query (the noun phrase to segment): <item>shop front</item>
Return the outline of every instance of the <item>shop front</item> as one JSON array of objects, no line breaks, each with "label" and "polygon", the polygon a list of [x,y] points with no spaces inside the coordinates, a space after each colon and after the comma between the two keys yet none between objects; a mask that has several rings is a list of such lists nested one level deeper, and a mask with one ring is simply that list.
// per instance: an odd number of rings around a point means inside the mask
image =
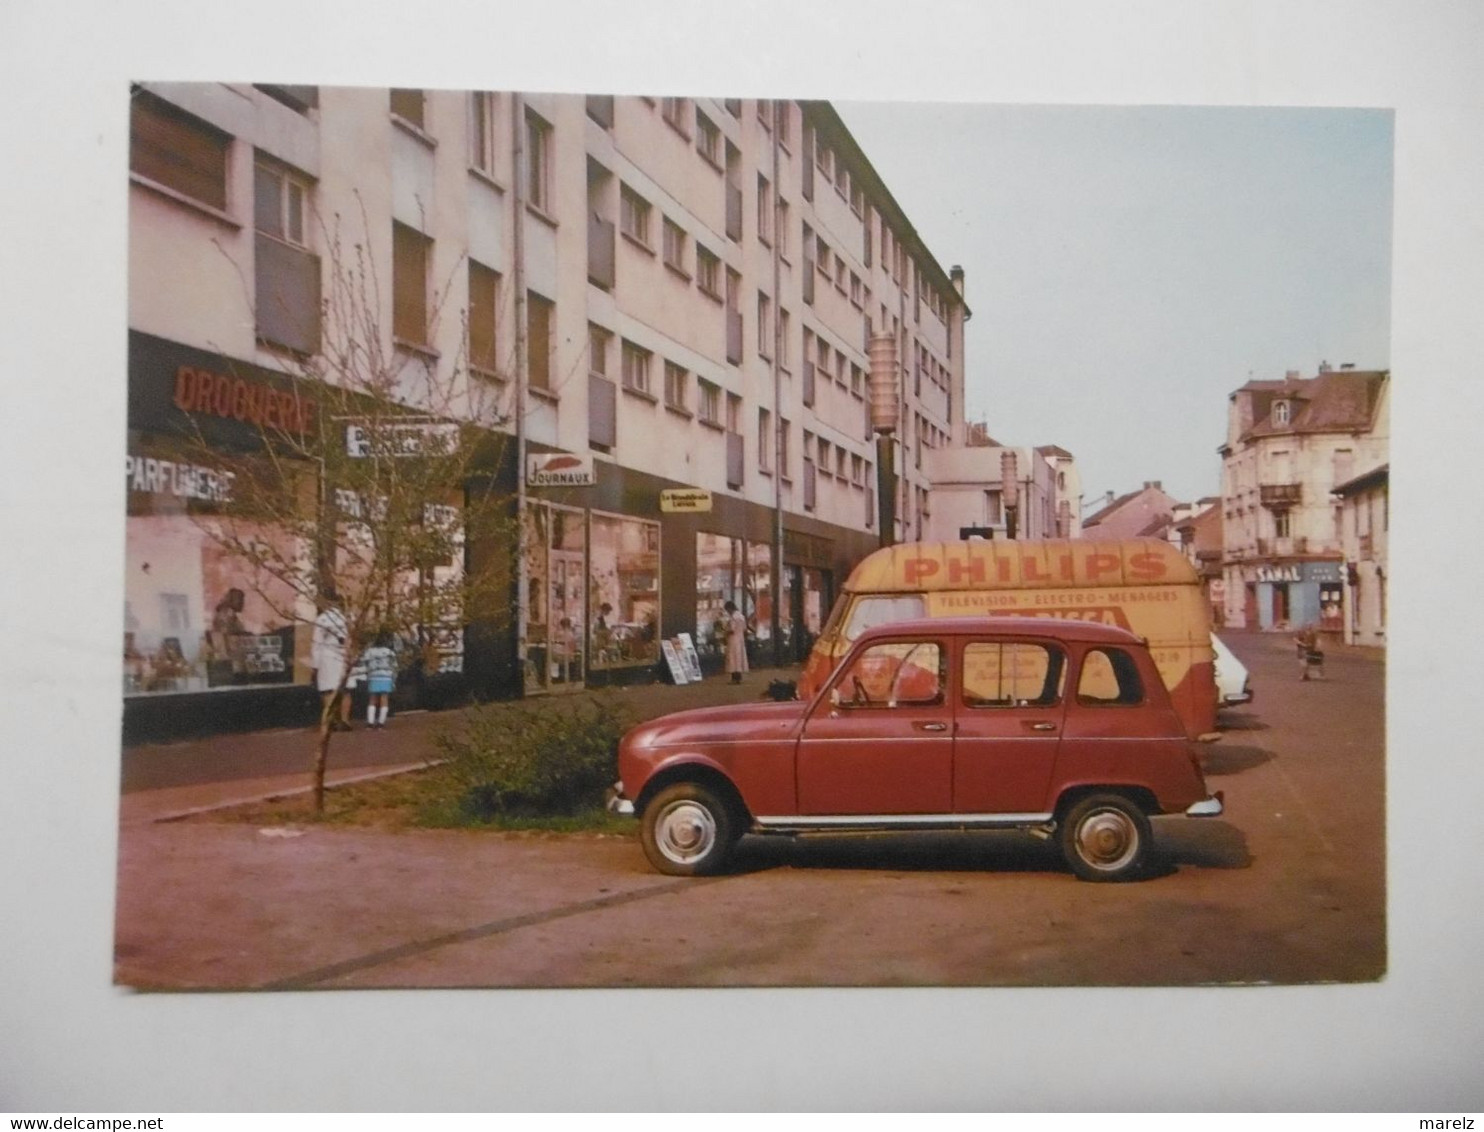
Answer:
[{"label": "shop front", "polygon": [[[124,468],[126,496],[124,618],[122,633],[122,683],[125,741],[295,723],[312,716],[316,702],[310,683],[308,624],[315,614],[304,598],[228,548],[245,540],[284,561],[307,553],[283,527],[225,517],[255,471],[264,430],[308,429],[319,407],[270,371],[134,332],[129,345],[129,424]],[[305,483],[313,483],[312,469],[304,468]]]},{"label": "shop front", "polygon": [[1249,609],[1256,614],[1254,628],[1283,631],[1316,624],[1321,631],[1340,633],[1344,630],[1344,583],[1343,564],[1337,560],[1305,560],[1283,563],[1260,564],[1254,567],[1247,588],[1250,596]]},{"label": "shop front", "polygon": [[[833,598],[833,578],[876,545],[873,539],[850,540],[823,524],[811,523],[809,530],[784,529],[781,572],[775,580],[775,512],[736,498],[683,487],[601,461],[560,453],[532,454],[527,473],[524,687],[527,694],[553,692],[589,684],[622,684],[666,678],[661,643],[688,637],[705,674],[720,673],[724,662],[724,605],[732,601],[747,619],[749,661],[754,668],[802,662],[822,628]],[[541,483],[531,470],[559,462],[566,468],[561,483]],[[684,511],[666,511],[664,496],[679,491],[688,497]]]},{"label": "shop front", "polygon": [[[129,349],[129,423],[125,467],[127,505],[122,667],[125,742],[139,742],[199,734],[310,724],[320,710],[309,653],[316,610],[311,577],[326,560],[310,533],[328,507],[349,532],[369,527],[379,501],[325,481],[321,463],[304,457],[314,447],[289,441],[316,427],[327,408],[282,373],[132,331]],[[489,634],[472,656],[463,626],[479,612],[455,610],[434,595],[458,591],[466,564],[464,491],[454,490],[417,506],[422,542],[440,551],[379,582],[404,611],[396,644],[401,662],[393,709],[438,705],[463,698],[467,690],[466,663],[484,674],[483,694],[499,690],[500,674],[503,641]],[[344,546],[331,568],[344,591],[359,584]],[[270,494],[280,502],[276,509],[253,504]]]}]

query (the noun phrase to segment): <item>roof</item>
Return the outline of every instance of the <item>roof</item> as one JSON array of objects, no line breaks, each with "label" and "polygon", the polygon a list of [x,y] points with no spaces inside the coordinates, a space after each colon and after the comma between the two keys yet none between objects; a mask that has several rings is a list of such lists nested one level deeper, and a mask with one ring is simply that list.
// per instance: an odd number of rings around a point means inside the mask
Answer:
[{"label": "roof", "polygon": [[919,633],[937,636],[992,633],[1070,641],[1087,641],[1107,643],[1140,643],[1144,639],[1126,629],[1097,622],[1036,615],[1022,616],[999,616],[920,618],[886,623],[864,631],[856,639],[857,644],[880,637],[891,637]]},{"label": "roof", "polygon": [[1035,451],[1039,454],[1050,457],[1057,457],[1070,459],[1074,458],[1072,453],[1057,445],[1044,445],[1036,447]]},{"label": "roof", "polygon": [[[1386,371],[1330,370],[1310,379],[1286,379],[1280,382],[1249,382],[1238,391],[1252,394],[1253,424],[1243,435],[1242,439],[1312,433],[1363,431],[1371,426],[1381,389],[1390,374]],[[1281,399],[1293,402],[1289,424],[1281,425],[1272,422],[1272,406]]]},{"label": "roof", "polygon": [[1389,482],[1389,463],[1385,463],[1360,474],[1332,488],[1332,494],[1343,495],[1354,494],[1372,487]]}]

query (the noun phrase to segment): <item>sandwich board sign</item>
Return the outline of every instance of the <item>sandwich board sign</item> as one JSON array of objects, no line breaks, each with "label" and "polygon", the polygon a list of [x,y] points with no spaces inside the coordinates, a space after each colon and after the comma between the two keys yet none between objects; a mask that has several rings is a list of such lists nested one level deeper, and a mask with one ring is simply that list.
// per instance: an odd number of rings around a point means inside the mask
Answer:
[{"label": "sandwich board sign", "polygon": [[694,682],[702,682],[703,676],[697,650],[689,633],[681,633],[676,638],[677,650],[683,661],[690,680]]},{"label": "sandwich board sign", "polygon": [[689,678],[686,665],[675,643],[669,639],[661,639],[660,643],[663,656],[674,683],[678,685],[683,685],[689,682]]}]

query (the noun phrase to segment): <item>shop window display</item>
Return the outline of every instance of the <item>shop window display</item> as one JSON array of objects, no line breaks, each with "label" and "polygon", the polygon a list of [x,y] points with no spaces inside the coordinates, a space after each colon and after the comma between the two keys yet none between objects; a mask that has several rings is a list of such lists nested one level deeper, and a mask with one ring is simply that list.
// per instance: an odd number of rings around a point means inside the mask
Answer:
[{"label": "shop window display", "polygon": [[578,509],[533,502],[526,512],[527,604],[525,685],[528,692],[576,686],[585,679],[583,596],[587,545],[584,513]]},{"label": "shop window display", "polygon": [[[186,692],[307,681],[309,672],[301,654],[307,647],[295,630],[296,597],[289,587],[254,575],[250,564],[226,553],[212,536],[210,520],[184,514],[130,514],[127,532],[127,569],[123,655],[123,687],[126,694]],[[262,527],[254,533],[265,542],[284,542],[284,534]]]},{"label": "shop window display", "polygon": [[594,620],[588,642],[593,670],[653,666],[659,659],[658,631],[660,615],[660,524],[630,517],[592,513],[588,603]]}]

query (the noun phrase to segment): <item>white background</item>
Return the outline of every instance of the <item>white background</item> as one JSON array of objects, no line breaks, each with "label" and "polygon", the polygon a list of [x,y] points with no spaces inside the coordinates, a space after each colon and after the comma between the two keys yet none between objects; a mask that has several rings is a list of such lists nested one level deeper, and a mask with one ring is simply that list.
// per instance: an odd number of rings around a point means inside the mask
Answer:
[{"label": "white background", "polygon": [[[87,1111],[605,1108],[1336,1109],[1478,1111],[1484,1096],[1480,865],[1484,858],[1479,728],[1481,620],[1476,568],[1484,274],[1480,67],[1484,11],[1477,3],[1245,2],[888,3],[878,0],[652,3],[251,3],[7,0],[0,8],[4,171],[0,192],[0,515],[0,689],[0,1110]],[[1397,113],[1389,766],[1391,974],[1380,985],[1289,988],[649,992],[381,992],[141,996],[110,987],[118,762],[118,640],[124,516],[126,159],[129,79],[189,79],[838,98],[1394,107]]]}]

